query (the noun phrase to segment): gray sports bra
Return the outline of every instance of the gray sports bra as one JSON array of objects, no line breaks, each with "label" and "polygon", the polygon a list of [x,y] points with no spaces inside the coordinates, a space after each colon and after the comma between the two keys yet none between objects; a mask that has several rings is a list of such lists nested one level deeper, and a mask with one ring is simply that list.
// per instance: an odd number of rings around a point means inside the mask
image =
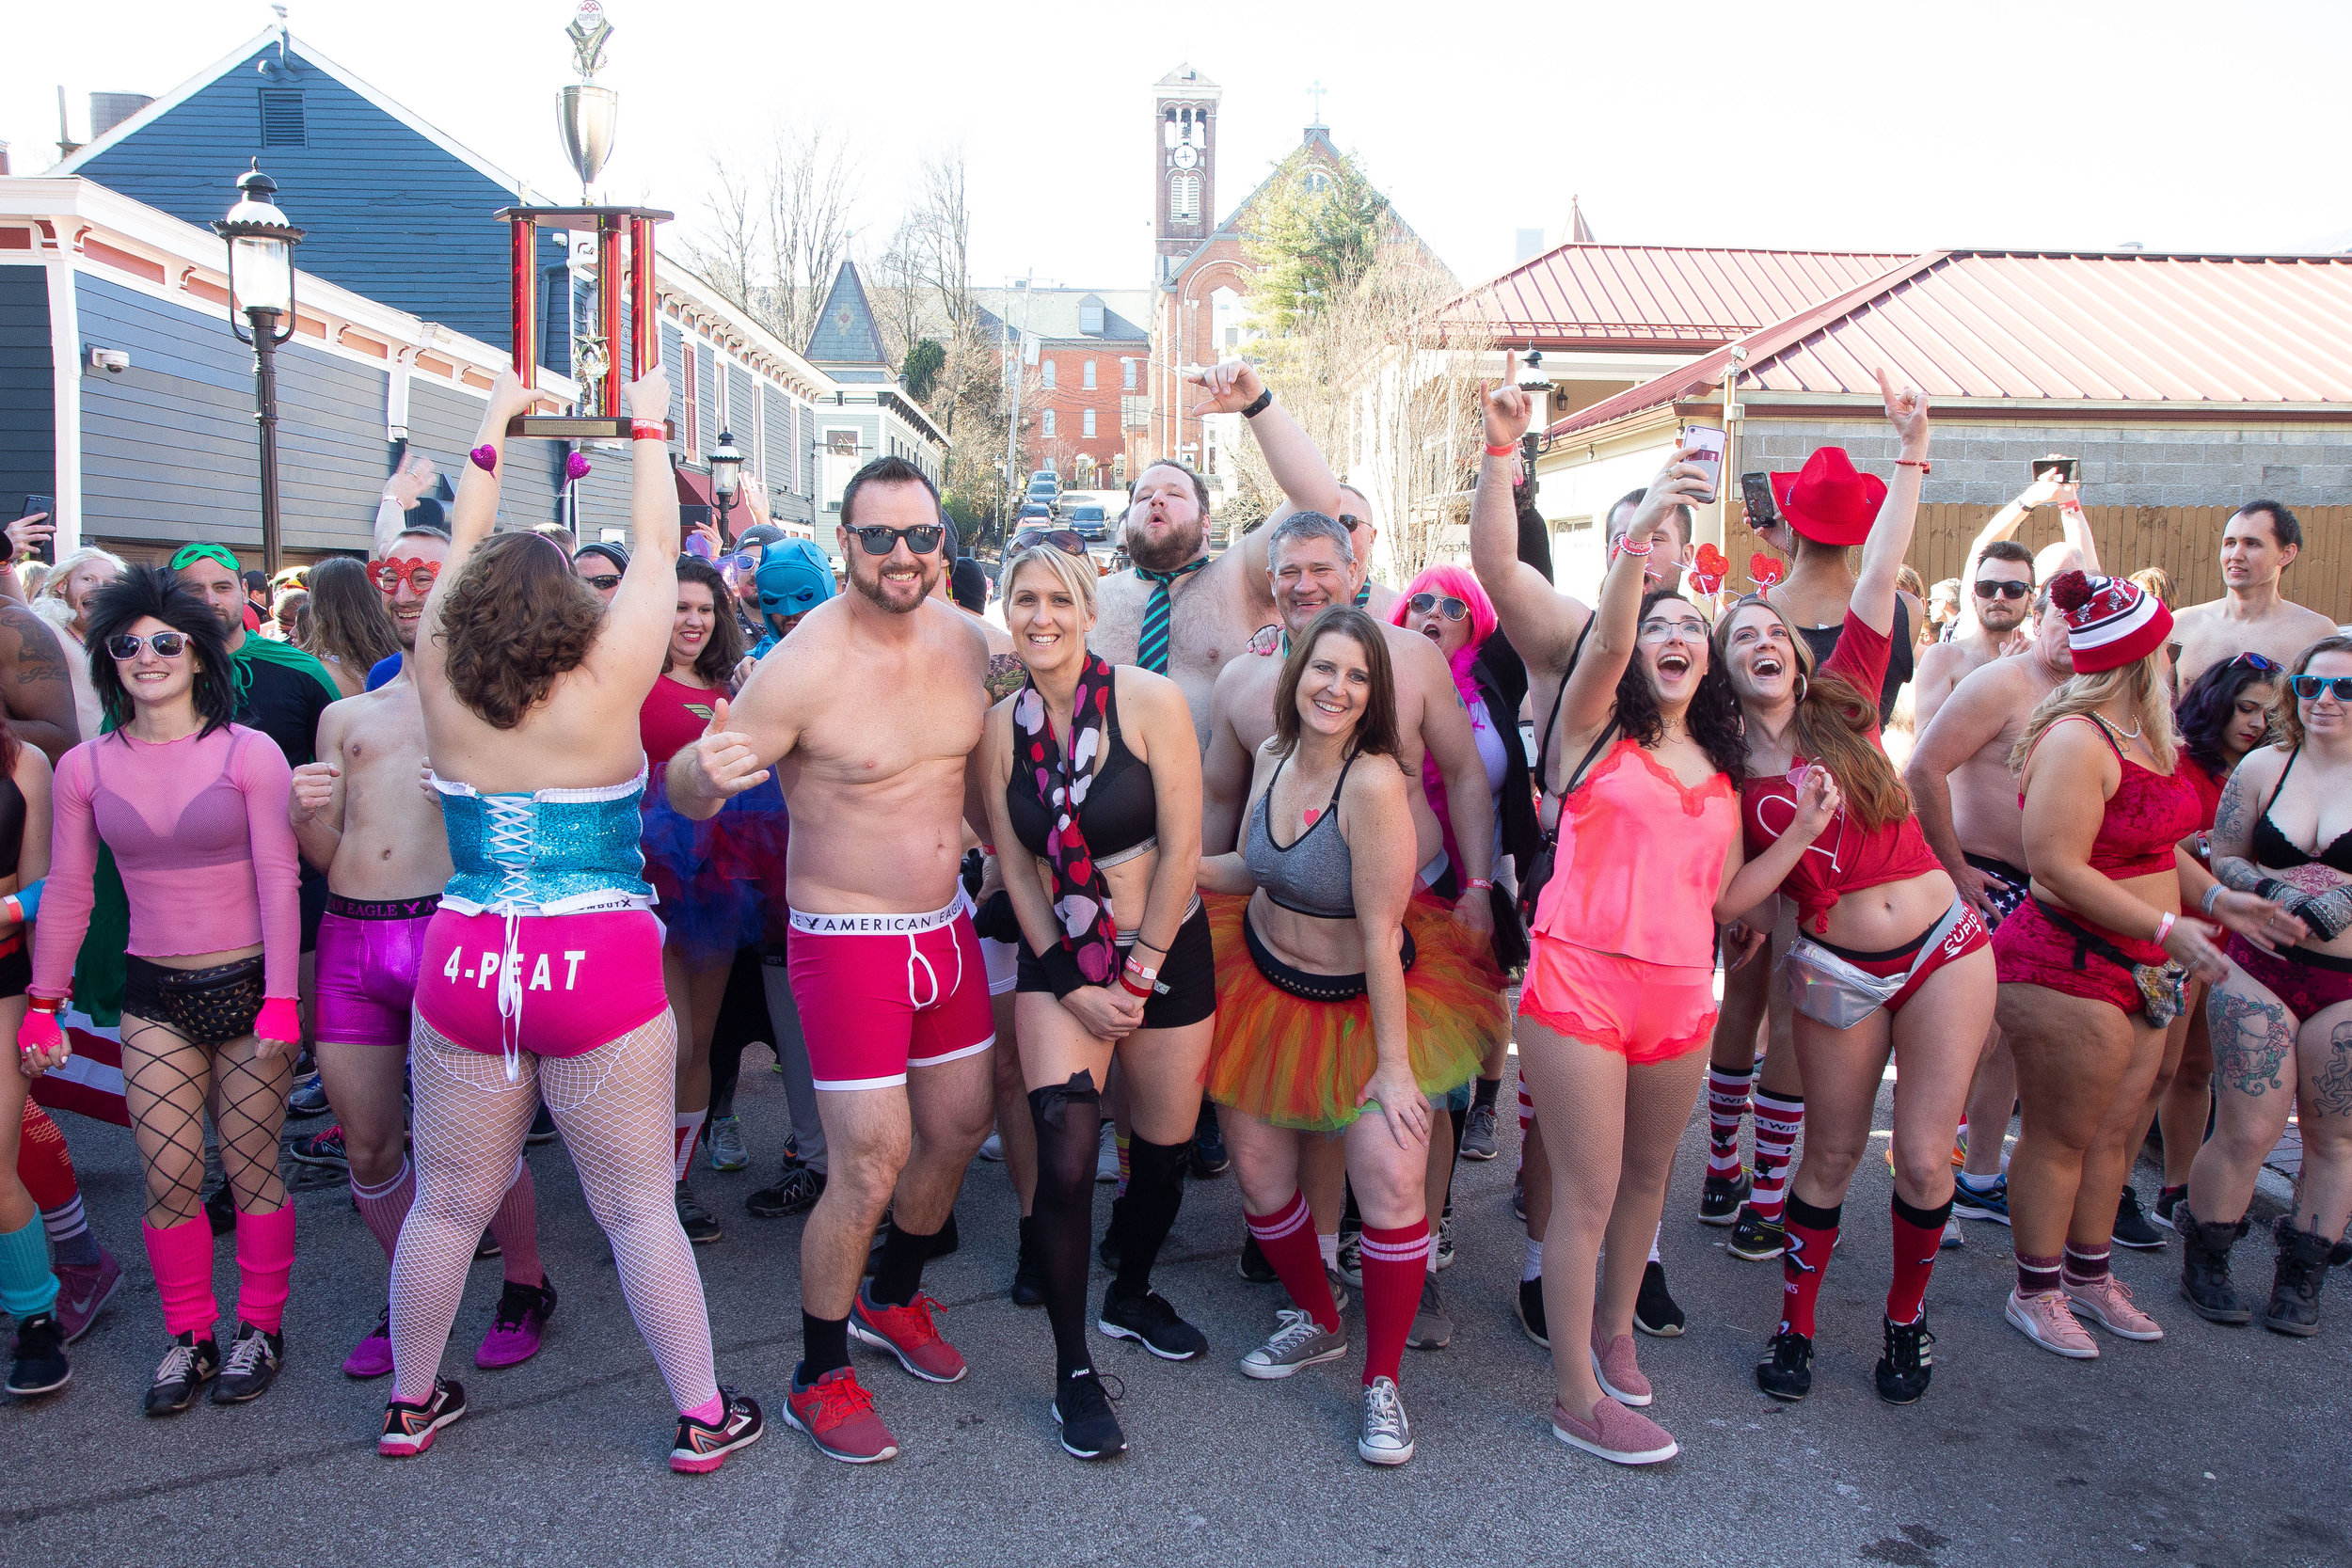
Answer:
[{"label": "gray sports bra", "polygon": [[1268,804],[1286,759],[1277,765],[1273,778],[1253,807],[1244,850],[1245,862],[1255,882],[1279,907],[1314,918],[1349,921],[1357,916],[1352,895],[1352,855],[1336,824],[1336,810],[1346,774],[1355,760],[1352,756],[1343,768],[1325,811],[1288,847],[1276,845],[1270,836]]}]

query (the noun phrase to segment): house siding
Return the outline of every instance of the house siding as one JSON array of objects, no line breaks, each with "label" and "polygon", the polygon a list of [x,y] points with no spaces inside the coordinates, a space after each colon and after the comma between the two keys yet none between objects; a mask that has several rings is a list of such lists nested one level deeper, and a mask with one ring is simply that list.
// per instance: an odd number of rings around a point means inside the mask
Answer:
[{"label": "house siding", "polygon": [[46,271],[40,266],[0,265],[0,506],[16,506],[24,494],[55,494],[55,404]]}]

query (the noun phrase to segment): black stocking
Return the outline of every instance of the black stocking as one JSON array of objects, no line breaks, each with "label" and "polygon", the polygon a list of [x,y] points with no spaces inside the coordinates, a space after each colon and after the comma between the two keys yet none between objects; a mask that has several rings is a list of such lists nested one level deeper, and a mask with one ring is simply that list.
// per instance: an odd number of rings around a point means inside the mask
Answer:
[{"label": "black stocking", "polygon": [[1121,1299],[1137,1300],[1149,1291],[1151,1273],[1158,1253],[1176,1218],[1183,1198],[1184,1166],[1190,1153],[1190,1143],[1158,1146],[1136,1135],[1130,1140],[1130,1181],[1121,1211],[1123,1229],[1117,1290]]},{"label": "black stocking", "polygon": [[196,1217],[205,1167],[204,1111],[211,1085],[211,1055],[167,1028],[126,1014],[121,1021],[120,1041],[126,1101],[143,1169],[147,1192],[146,1223],[165,1230]]},{"label": "black stocking", "polygon": [[1100,1095],[1089,1073],[1075,1071],[1067,1084],[1033,1090],[1027,1095],[1037,1141],[1038,1176],[1031,1231],[1044,1275],[1046,1306],[1057,1345],[1057,1377],[1065,1378],[1092,1365],[1086,1338],[1088,1259],[1091,1234],[1091,1207],[1102,1111]]}]

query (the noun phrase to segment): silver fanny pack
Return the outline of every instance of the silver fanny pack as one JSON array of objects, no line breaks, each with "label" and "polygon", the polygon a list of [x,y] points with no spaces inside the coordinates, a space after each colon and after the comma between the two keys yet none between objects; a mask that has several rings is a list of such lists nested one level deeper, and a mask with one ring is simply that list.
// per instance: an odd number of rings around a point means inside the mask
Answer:
[{"label": "silver fanny pack", "polygon": [[1851,1029],[1894,999],[1917,969],[1968,914],[1966,903],[1957,900],[1922,942],[1910,967],[1900,974],[1884,976],[1871,974],[1808,938],[1799,937],[1781,960],[1792,1007],[1819,1022],[1838,1030]]}]

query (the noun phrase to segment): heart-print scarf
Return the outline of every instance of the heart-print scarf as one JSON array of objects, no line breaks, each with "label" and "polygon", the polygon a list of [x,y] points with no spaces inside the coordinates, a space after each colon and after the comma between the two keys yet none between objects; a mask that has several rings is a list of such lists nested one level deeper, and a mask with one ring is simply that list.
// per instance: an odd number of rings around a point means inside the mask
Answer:
[{"label": "heart-print scarf", "polygon": [[1022,747],[1013,776],[1041,801],[1050,824],[1045,853],[1053,873],[1053,909],[1060,928],[1060,942],[1088,984],[1104,985],[1115,978],[1118,964],[1117,933],[1106,882],[1090,855],[1079,819],[1104,742],[1104,722],[1115,679],[1113,666],[1089,651],[1073,694],[1072,743],[1064,749],[1054,733],[1043,698],[1027,677],[1011,711]]}]

